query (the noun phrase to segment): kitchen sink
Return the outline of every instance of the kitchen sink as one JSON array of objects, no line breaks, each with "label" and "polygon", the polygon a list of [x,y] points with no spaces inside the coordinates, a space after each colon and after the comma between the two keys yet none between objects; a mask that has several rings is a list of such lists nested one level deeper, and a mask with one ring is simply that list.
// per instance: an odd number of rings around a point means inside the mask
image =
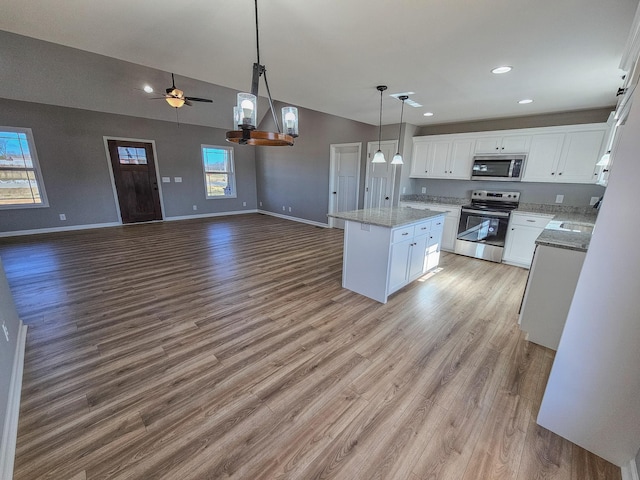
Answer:
[{"label": "kitchen sink", "polygon": [[551,230],[568,231],[573,232],[586,233],[591,234],[594,228],[594,224],[589,223],[565,221],[550,221],[546,228]]},{"label": "kitchen sink", "polygon": [[569,222],[564,222],[560,224],[560,228],[576,232],[587,233],[592,233],[595,225],[583,223]]}]

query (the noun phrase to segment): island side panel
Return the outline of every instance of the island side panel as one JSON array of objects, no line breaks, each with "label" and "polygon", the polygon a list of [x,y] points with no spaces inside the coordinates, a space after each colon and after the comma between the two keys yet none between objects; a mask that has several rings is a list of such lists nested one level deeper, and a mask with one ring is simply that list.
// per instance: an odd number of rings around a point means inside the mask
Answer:
[{"label": "island side panel", "polygon": [[379,226],[351,221],[346,221],[344,239],[343,277],[342,282],[342,287],[386,304],[387,298],[387,292],[388,264],[391,229]]},{"label": "island side panel", "polygon": [[528,333],[527,340],[557,351],[557,349],[586,254],[585,252],[542,245],[538,244],[525,294],[520,317],[520,329]]}]

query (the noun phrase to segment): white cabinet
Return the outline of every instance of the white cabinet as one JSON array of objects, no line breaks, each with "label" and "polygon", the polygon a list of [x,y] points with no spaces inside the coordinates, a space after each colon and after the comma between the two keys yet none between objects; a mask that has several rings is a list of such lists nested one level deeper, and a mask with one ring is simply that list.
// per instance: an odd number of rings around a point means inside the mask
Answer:
[{"label": "white cabinet", "polygon": [[602,154],[605,132],[605,128],[600,129],[553,134],[537,135],[533,137],[522,181],[536,182],[585,183],[593,183],[597,180],[598,172],[596,165]]},{"label": "white cabinet", "polygon": [[459,179],[470,179],[472,159],[475,140],[468,138],[460,139],[450,135],[445,136],[434,136],[430,138],[424,138],[414,139],[410,176],[414,178],[436,178]]},{"label": "white cabinet", "polygon": [[531,140],[531,135],[507,135],[503,136],[490,136],[477,138],[475,146],[475,154],[497,154],[520,153],[526,153],[529,151],[529,147]]},{"label": "white cabinet", "polygon": [[461,206],[453,205],[434,204],[418,202],[400,202],[400,206],[421,209],[427,209],[445,214],[443,225],[441,242],[440,247],[443,250],[453,252],[455,247],[455,242],[457,235],[458,228],[461,210]]},{"label": "white cabinet", "polygon": [[546,134],[533,136],[531,142],[530,151],[525,164],[525,168],[522,181],[541,182],[555,181],[555,173],[558,167],[565,135],[563,132],[558,134]]},{"label": "white cabinet", "polygon": [[[392,241],[389,268],[389,277],[388,294],[391,294],[414,280],[430,269],[437,266],[439,258],[439,247],[441,235],[442,216],[436,219],[420,223],[412,227],[409,236],[404,238],[408,229],[395,229],[392,235]],[[431,254],[432,266],[428,267]]]},{"label": "white cabinet", "polygon": [[414,280],[438,264],[444,215],[440,214],[402,227],[390,228],[346,219],[345,225],[342,286],[355,292],[385,304],[388,296]]},{"label": "white cabinet", "polygon": [[528,154],[522,180],[532,182],[577,183],[595,183],[602,169],[595,166],[607,147],[607,123],[575,125],[499,131],[413,137],[410,178],[455,179],[470,180],[473,155],[502,154]]},{"label": "white cabinet", "polygon": [[502,260],[506,263],[526,268],[530,268],[535,248],[535,241],[546,226],[553,217],[553,215],[530,214],[526,213],[512,212],[508,228]]}]

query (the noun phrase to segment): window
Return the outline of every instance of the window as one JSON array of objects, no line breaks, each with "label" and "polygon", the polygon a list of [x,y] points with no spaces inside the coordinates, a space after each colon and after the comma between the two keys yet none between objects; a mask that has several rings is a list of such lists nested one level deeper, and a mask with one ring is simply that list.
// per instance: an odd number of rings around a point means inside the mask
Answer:
[{"label": "window", "polygon": [[48,206],[31,131],[27,128],[0,127],[0,208],[44,207]]},{"label": "window", "polygon": [[119,160],[119,164],[125,164],[132,165],[130,164],[141,165],[147,165],[147,161],[146,152],[145,148],[141,148],[128,146],[118,146],[117,148]]},{"label": "window", "polygon": [[232,198],[236,197],[233,151],[232,147],[226,147],[202,145],[202,153],[204,168],[206,198]]}]

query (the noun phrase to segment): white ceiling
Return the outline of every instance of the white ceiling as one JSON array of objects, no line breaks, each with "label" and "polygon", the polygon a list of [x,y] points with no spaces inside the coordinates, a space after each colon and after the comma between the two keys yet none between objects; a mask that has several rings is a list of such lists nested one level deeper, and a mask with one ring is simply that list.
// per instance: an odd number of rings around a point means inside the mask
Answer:
[{"label": "white ceiling", "polygon": [[[614,106],[622,72],[618,66],[639,0],[259,0],[261,60],[266,66],[273,99],[372,124],[378,124],[379,94],[375,88],[379,83],[390,86],[385,95],[383,124],[398,123],[401,103],[389,97],[388,93],[413,91],[412,99],[423,104],[424,108],[405,108],[405,122],[422,125]],[[3,0],[0,29],[100,54],[238,90],[249,90],[255,53],[254,0],[111,0],[107,2],[80,0]],[[513,71],[502,76],[489,73],[494,66],[513,65]],[[532,105],[518,105],[518,99],[534,98]],[[204,96],[199,92],[185,91],[187,95]],[[423,117],[425,111],[435,112],[434,117]],[[130,89],[140,88],[138,77]],[[152,85],[159,91],[169,85]]]}]

